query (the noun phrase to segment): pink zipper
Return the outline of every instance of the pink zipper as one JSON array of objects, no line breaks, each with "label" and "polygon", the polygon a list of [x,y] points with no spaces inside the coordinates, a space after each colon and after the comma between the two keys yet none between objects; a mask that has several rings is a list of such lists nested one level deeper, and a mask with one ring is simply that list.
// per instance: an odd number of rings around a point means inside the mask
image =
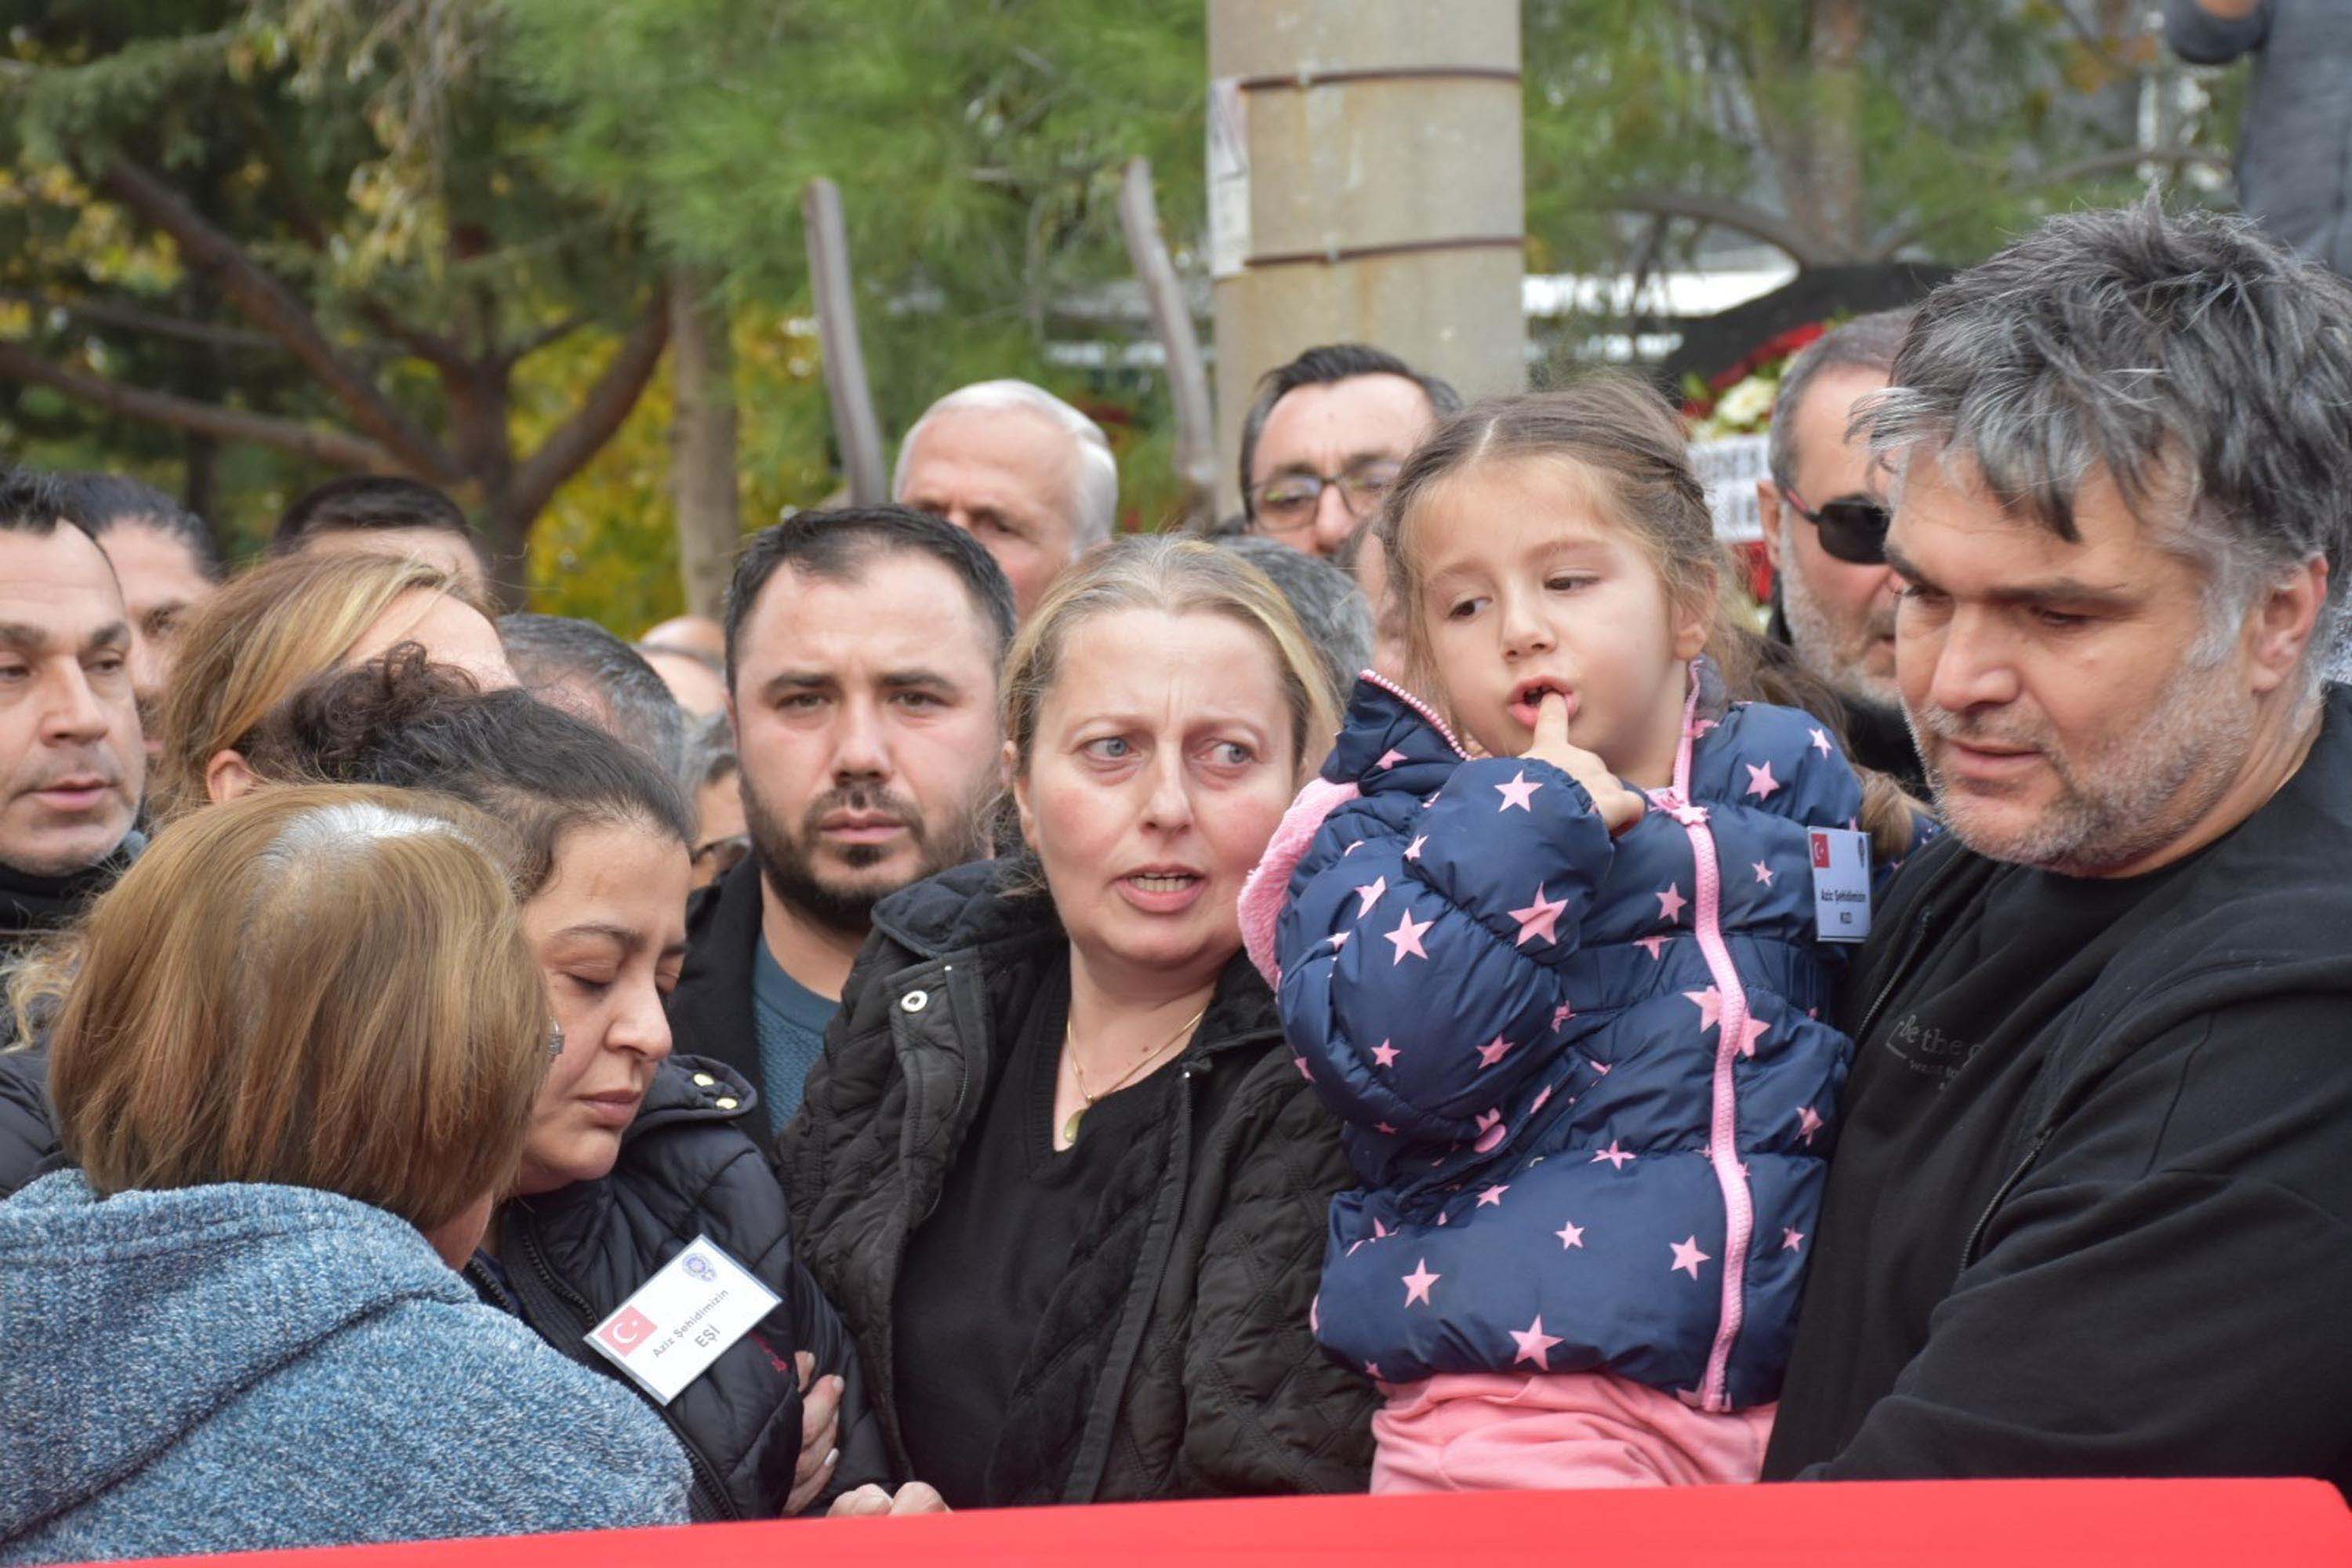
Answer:
[{"label": "pink zipper", "polygon": [[1359,679],[1370,682],[1404,702],[1435,729],[1457,754],[1467,760],[1469,753],[1444,720],[1425,701],[1389,679],[1373,670],[1368,669],[1361,672]]},{"label": "pink zipper", "polygon": [[1698,691],[1694,676],[1678,750],[1673,787],[1652,797],[1684,827],[1692,843],[1696,887],[1695,933],[1718,994],[1718,1047],[1713,1077],[1709,1155],[1723,1197],[1727,1219],[1726,1251],[1718,1325],[1701,1389],[1701,1408],[1713,1412],[1727,1411],[1727,1363],[1744,1320],[1744,1266],[1754,1226],[1752,1196],[1737,1152],[1736,1062],[1749,1016],[1748,998],[1721,932],[1720,868],[1706,811],[1690,802],[1689,779]]}]

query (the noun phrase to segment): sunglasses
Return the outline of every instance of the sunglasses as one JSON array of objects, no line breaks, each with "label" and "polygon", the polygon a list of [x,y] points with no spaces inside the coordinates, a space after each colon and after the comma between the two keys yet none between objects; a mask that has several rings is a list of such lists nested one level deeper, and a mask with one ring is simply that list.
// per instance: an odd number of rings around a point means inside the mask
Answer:
[{"label": "sunglasses", "polygon": [[1833,500],[1816,510],[1810,509],[1791,488],[1781,486],[1780,494],[1797,514],[1814,526],[1823,551],[1835,559],[1855,564],[1883,564],[1885,559],[1885,547],[1891,514],[1883,502],[1860,498]]}]

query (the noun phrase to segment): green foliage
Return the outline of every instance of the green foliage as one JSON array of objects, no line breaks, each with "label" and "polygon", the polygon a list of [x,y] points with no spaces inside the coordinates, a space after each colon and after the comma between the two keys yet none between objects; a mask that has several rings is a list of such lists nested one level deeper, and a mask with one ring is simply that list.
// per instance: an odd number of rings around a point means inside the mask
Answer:
[{"label": "green foliage", "polygon": [[[127,331],[59,308],[100,300],[237,327],[174,250],[92,191],[89,165],[103,148],[130,149],[303,296],[334,341],[436,431],[457,421],[448,384],[383,330],[385,317],[468,344],[518,344],[565,319],[590,325],[515,367],[508,420],[520,452],[558,426],[607,359],[648,276],[684,262],[722,279],[732,307],[744,525],[825,500],[839,484],[810,307],[800,193],[820,174],[844,190],[863,336],[886,435],[952,385],[997,374],[1037,380],[1097,415],[1113,437],[1129,522],[1155,527],[1175,500],[1165,387],[1158,373],[1077,367],[1055,350],[1094,346],[1111,365],[1143,328],[1086,310],[1131,274],[1117,228],[1118,174],[1131,155],[1152,160],[1167,237],[1184,267],[1201,251],[1206,5],[1199,0],[52,0],[0,42],[0,336],[121,380],[294,420],[338,415],[280,351]],[[2135,194],[2128,160],[2074,174],[2068,165],[2130,146],[2142,83],[2162,66],[2137,5],[2094,0],[1523,0],[1530,268],[1604,272],[1686,257],[1703,231],[1696,219],[1631,216],[1620,205],[1644,191],[1704,196],[1826,232],[1846,147],[1861,199],[1851,248],[1971,261],[2049,209]],[[632,630],[677,607],[666,370],[604,450],[554,496],[531,545],[534,603]],[[201,468],[233,535],[257,533],[289,494],[324,475],[261,447],[220,447],[87,409],[42,388],[0,386],[0,445],[34,460],[125,467],[160,481]],[[2225,146],[2246,73],[2200,73],[2212,107],[2167,108],[2168,140]],[[1866,22],[1850,61],[1821,46],[1842,5]]]},{"label": "green foliage", "polygon": [[[1174,498],[1157,377],[1073,371],[1049,363],[1046,346],[1098,331],[1065,313],[1068,300],[1130,276],[1116,216],[1119,177],[1129,156],[1150,156],[1173,245],[1201,231],[1204,8],[1140,0],[906,0],[883,7],[851,0],[608,0],[587,27],[571,0],[506,0],[520,70],[563,110],[556,156],[583,187],[635,213],[669,256],[721,272],[747,306],[804,320],[810,310],[800,195],[808,179],[829,176],[843,188],[864,344],[885,433],[902,432],[933,397],[963,382],[1011,374],[1033,380],[1103,416],[1128,458],[1129,513],[1155,523]],[[794,396],[770,395],[739,377],[747,469],[766,472],[760,452],[787,436],[817,437],[800,460],[821,455],[828,420],[814,380]]]}]

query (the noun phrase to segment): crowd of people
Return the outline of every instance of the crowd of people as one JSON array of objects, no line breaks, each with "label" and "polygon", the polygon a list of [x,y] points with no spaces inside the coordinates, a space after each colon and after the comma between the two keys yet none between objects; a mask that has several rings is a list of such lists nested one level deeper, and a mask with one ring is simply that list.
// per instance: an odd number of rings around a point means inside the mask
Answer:
[{"label": "crowd of people", "polygon": [[1039,387],[997,380],[941,397],[907,436],[889,506],[803,511],[746,540],[719,622],[681,616],[629,643],[587,622],[497,611],[462,511],[413,479],[339,479],[294,504],[262,562],[227,577],[202,521],[131,479],[14,472],[0,482],[0,916],[9,988],[0,1097],[0,1563],[739,1519],[1235,1495],[2005,1476],[2313,1475],[2352,1489],[2352,691],[2331,682],[2352,543],[2352,286],[2234,220],[2147,206],[2059,216],[1907,310],[1839,323],[1785,374],[1759,495],[1776,589],[1761,611],[1737,596],[1673,406],[1622,374],[1475,404],[1374,346],[1325,345],[1268,374],[1241,427],[1241,516],[1197,536],[1116,534],[1118,473],[1100,429]]}]

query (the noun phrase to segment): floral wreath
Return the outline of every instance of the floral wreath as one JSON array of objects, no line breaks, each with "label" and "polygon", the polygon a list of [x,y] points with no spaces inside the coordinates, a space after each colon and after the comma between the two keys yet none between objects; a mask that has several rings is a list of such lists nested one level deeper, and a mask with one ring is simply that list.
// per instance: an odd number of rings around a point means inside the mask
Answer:
[{"label": "floral wreath", "polygon": [[1692,423],[1691,438],[1698,441],[1763,433],[1769,428],[1772,408],[1788,363],[1798,353],[1823,335],[1833,322],[1818,321],[1790,329],[1772,337],[1711,380],[1703,381],[1694,373],[1685,376],[1683,413]]}]

